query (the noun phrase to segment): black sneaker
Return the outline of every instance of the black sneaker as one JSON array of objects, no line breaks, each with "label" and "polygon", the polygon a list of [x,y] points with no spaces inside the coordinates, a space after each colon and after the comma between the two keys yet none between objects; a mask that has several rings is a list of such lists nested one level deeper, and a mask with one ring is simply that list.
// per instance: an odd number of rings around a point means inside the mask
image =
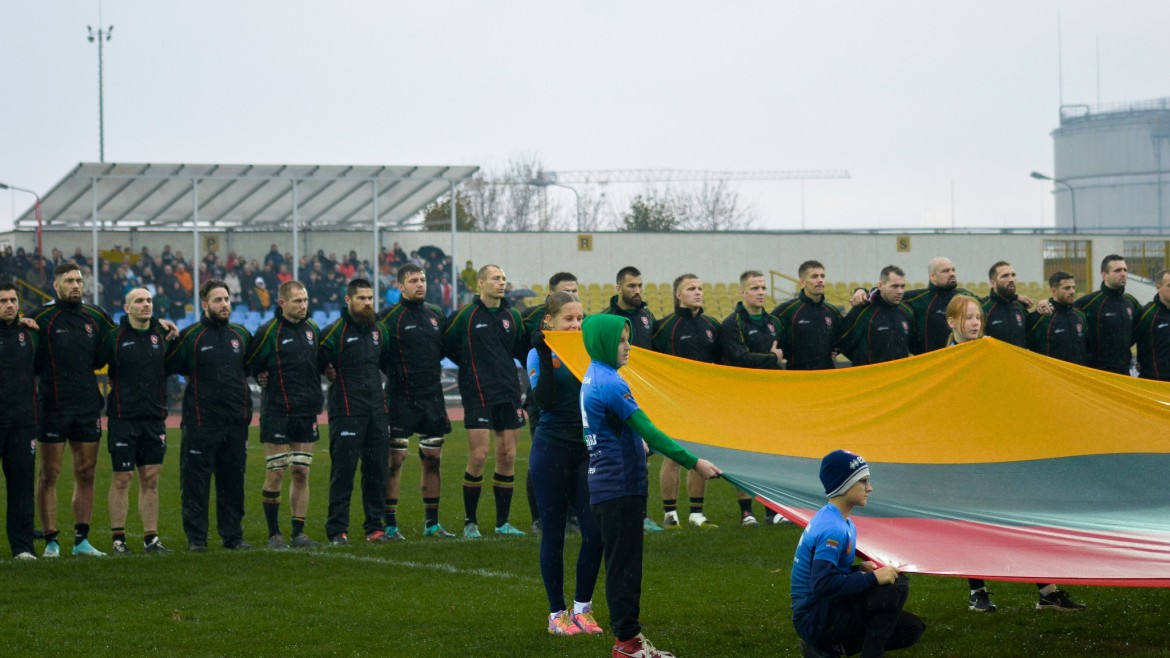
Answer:
[{"label": "black sneaker", "polygon": [[294,548],[307,548],[311,549],[320,547],[320,544],[309,537],[304,532],[293,537],[291,541],[291,546]]},{"label": "black sneaker", "polygon": [[267,548],[272,549],[285,549],[289,547],[284,540],[282,535],[276,534],[269,537],[267,544]]},{"label": "black sneaker", "polygon": [[113,543],[111,553],[116,556],[126,556],[131,554],[131,551],[124,540],[115,540]]},{"label": "black sneaker", "polygon": [[995,612],[997,608],[990,598],[989,593],[984,587],[969,594],[969,610],[976,612]]},{"label": "black sneaker", "polygon": [[332,546],[346,546],[349,544],[348,539],[346,533],[341,533],[329,539]]},{"label": "black sneaker", "polygon": [[1087,606],[1072,599],[1067,593],[1062,590],[1058,590],[1046,595],[1041,594],[1035,609],[1040,610],[1076,611],[1085,609]]},{"label": "black sneaker", "polygon": [[188,552],[200,553],[204,553],[208,551],[208,548],[206,544],[198,543],[190,543],[188,547]]},{"label": "black sneaker", "polygon": [[242,551],[246,551],[253,550],[254,546],[244,540],[240,540],[235,543],[230,545],[225,545],[225,549],[226,548],[230,550]]},{"label": "black sneaker", "polygon": [[161,542],[158,536],[154,537],[150,543],[144,546],[144,552],[151,554],[166,554],[168,551],[165,546]]}]

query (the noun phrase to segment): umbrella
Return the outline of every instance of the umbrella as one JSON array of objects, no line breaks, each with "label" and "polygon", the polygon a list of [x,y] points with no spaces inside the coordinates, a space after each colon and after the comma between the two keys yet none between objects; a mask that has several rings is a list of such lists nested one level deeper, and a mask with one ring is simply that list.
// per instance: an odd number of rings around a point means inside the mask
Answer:
[{"label": "umbrella", "polygon": [[445,251],[433,245],[423,245],[416,250],[419,256],[425,260],[432,262],[442,262],[446,257]]}]

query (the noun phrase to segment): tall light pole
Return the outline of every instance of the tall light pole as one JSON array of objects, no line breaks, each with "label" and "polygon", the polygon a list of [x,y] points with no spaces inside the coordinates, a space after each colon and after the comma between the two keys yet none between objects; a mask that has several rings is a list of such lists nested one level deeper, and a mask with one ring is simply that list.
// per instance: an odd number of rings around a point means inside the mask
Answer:
[{"label": "tall light pole", "polygon": [[41,206],[41,197],[33,190],[7,184],[0,182],[0,190],[8,189],[32,194],[35,199],[35,217],[37,225],[36,242],[36,254],[38,261],[38,266],[43,273],[44,262],[43,258],[42,229]]},{"label": "tall light pole", "polygon": [[539,172],[537,176],[528,180],[527,183],[537,187],[559,187],[572,191],[575,197],[576,205],[576,229],[579,234],[582,227],[581,205],[579,193],[575,188],[567,185],[558,183],[556,172]]},{"label": "tall light pole", "polygon": [[101,22],[100,4],[99,6],[99,29],[95,32],[91,26],[87,26],[88,34],[87,40],[92,43],[96,41],[98,45],[99,80],[99,161],[105,163],[104,152],[104,79],[103,42],[111,40],[113,25],[103,29]]},{"label": "tall light pole", "polygon": [[1035,171],[1031,171],[1030,177],[1037,180],[1050,181],[1056,185],[1062,185],[1067,188],[1070,194],[1070,198],[1072,222],[1072,232],[1077,234],[1077,218],[1075,189],[1068,183],[1065,180],[1056,178]]}]

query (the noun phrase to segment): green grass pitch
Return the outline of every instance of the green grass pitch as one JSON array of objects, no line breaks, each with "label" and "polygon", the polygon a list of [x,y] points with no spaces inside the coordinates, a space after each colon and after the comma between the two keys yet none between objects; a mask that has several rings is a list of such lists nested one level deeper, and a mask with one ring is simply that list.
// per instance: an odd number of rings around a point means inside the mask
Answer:
[{"label": "green grass pitch", "polygon": [[[399,517],[407,542],[379,545],[362,543],[357,489],[355,493],[350,547],[303,551],[233,553],[219,548],[213,533],[208,554],[187,554],[179,516],[178,431],[174,429],[161,483],[161,535],[173,554],[163,557],[143,556],[133,492],[128,530],[135,555],[127,558],[38,560],[30,563],[0,560],[0,654],[7,656],[54,655],[104,656],[108,655],[257,656],[275,655],[510,656],[608,656],[613,636],[556,638],[546,633],[546,604],[538,568],[537,537],[468,541],[423,539],[418,463],[413,445],[405,467]],[[798,530],[791,525],[740,529],[733,490],[724,482],[710,484],[705,512],[721,528],[702,532],[689,529],[646,537],[642,616],[645,634],[661,647],[683,657],[798,656],[800,651],[789,618],[788,576]],[[1168,590],[1069,587],[1090,609],[1079,613],[1036,612],[1036,588],[1030,584],[990,583],[999,612],[983,615],[967,612],[964,580],[913,575],[909,609],[925,617],[928,628],[921,644],[904,653],[909,656],[1170,656],[1166,618],[1170,597]],[[461,477],[466,455],[465,432],[459,422],[444,449],[442,523],[459,533],[462,519]],[[253,428],[249,452],[245,539],[262,546],[267,535],[259,498],[265,462]],[[322,541],[329,464],[327,440],[318,446],[311,478],[310,535]],[[102,439],[91,541],[104,551],[110,547],[105,501],[111,469]],[[518,453],[513,523],[526,530],[530,520],[522,488],[530,440],[525,429]],[[67,449],[59,490],[63,553],[69,553],[71,467]],[[571,600],[577,537],[569,537],[566,598]],[[602,581],[593,596],[598,622],[609,630]],[[490,487],[485,487],[479,515],[490,524],[495,512]],[[650,514],[660,517],[656,485],[651,488]],[[288,532],[287,477],[281,523]]]}]

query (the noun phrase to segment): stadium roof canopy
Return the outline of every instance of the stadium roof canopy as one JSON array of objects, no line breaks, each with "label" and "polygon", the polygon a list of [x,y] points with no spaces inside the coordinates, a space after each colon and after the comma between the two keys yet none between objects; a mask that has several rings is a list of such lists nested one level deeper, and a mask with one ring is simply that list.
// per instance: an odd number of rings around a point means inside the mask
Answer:
[{"label": "stadium roof canopy", "polygon": [[[42,220],[45,230],[111,229],[176,230],[225,230],[256,231],[293,229],[370,230],[376,224],[381,227],[400,226],[429,204],[475,174],[478,166],[409,166],[108,163],[80,163],[42,198]],[[37,226],[33,207],[17,218],[15,229],[28,229]]]}]

